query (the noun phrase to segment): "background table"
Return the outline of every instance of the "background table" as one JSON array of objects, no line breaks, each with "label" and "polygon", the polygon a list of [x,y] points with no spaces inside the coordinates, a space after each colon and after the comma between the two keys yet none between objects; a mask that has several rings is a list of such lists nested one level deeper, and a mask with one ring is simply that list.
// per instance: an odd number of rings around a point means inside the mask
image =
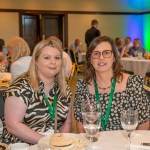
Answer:
[{"label": "background table", "polygon": [[140,75],[144,77],[145,77],[146,72],[150,72],[150,60],[146,60],[143,58],[144,59],[139,59],[136,57],[124,57],[120,59],[120,63],[123,65],[123,69],[127,71],[133,71],[135,75]]},{"label": "background table", "polygon": [[86,52],[81,52],[83,53],[79,53],[78,56],[78,62],[84,62],[86,59]]}]

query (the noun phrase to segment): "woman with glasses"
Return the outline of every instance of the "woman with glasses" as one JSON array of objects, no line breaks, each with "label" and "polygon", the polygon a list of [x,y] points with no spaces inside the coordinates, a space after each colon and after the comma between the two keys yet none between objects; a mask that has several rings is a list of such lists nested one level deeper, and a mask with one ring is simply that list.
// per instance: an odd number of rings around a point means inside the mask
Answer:
[{"label": "woman with glasses", "polygon": [[83,101],[87,101],[88,105],[95,103],[97,104],[97,109],[100,109],[101,113],[101,130],[119,130],[123,129],[121,125],[120,118],[120,112],[126,109],[131,108],[138,111],[139,117],[139,123],[137,129],[149,129],[149,102],[147,98],[146,94],[143,88],[143,78],[140,76],[123,73],[123,69],[119,62],[119,60],[115,46],[114,41],[109,37],[105,36],[101,36],[96,38],[92,41],[86,54],[87,62],[85,72],[85,79],[81,79],[77,81],[74,108],[74,115],[77,122],[77,128],[80,133],[85,131],[82,124],[83,119],[82,116],[82,105]]}]

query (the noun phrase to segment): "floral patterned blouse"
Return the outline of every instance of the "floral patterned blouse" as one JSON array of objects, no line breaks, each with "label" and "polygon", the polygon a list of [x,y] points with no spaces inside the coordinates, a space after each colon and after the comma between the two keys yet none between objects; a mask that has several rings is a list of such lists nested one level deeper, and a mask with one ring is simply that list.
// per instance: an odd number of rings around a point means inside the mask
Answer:
[{"label": "floral patterned blouse", "polygon": [[[109,119],[108,124],[106,128],[106,130],[119,130],[123,129],[121,125],[120,118],[120,112],[127,109],[131,107],[133,109],[138,111],[139,117],[138,115],[139,123],[140,124],[141,124],[149,120],[150,112],[150,104],[144,89],[143,88],[143,83],[144,81],[142,77],[141,76],[133,75],[131,76],[129,76],[127,81],[126,90],[121,92],[118,92],[114,93]],[[74,115],[76,120],[82,122],[82,118],[81,107],[82,102],[86,100],[86,96],[88,96],[90,100],[90,103],[95,103],[96,101],[96,96],[90,93],[86,82],[82,79],[79,79],[76,86],[75,100],[74,105]],[[101,110],[105,117],[106,109],[108,104],[108,100],[110,95],[106,93],[102,94],[101,93],[100,102],[101,106]]]}]

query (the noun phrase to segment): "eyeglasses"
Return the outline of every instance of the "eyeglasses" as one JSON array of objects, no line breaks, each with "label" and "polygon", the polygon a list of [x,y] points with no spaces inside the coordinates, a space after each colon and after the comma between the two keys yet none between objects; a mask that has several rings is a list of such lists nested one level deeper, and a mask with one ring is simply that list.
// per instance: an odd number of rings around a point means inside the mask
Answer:
[{"label": "eyeglasses", "polygon": [[101,53],[104,58],[110,58],[113,52],[112,50],[104,50],[103,52],[95,51],[94,51],[91,53],[91,57],[94,59],[98,59],[99,57],[100,59]]}]

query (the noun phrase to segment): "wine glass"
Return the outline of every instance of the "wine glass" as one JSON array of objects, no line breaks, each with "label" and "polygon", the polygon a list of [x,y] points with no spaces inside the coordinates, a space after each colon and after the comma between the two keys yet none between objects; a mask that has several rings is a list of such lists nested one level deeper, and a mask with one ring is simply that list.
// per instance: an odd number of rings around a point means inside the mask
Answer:
[{"label": "wine glass", "polygon": [[136,110],[128,109],[130,110],[125,110],[121,112],[121,122],[123,129],[127,131],[128,135],[129,147],[128,149],[130,150],[131,137],[131,133],[135,130],[138,124],[138,112]]},{"label": "wine glass", "polygon": [[88,138],[89,136],[90,142],[90,147],[92,148],[93,139],[95,140],[94,136],[99,132],[101,123],[100,116],[100,111],[97,107],[97,104],[95,103],[90,103],[85,101],[85,102],[82,103],[82,108],[83,124],[84,128],[87,135]]},{"label": "wine glass", "polygon": [[2,80],[3,74],[5,70],[5,66],[6,68],[5,64],[0,64],[0,80]]}]

